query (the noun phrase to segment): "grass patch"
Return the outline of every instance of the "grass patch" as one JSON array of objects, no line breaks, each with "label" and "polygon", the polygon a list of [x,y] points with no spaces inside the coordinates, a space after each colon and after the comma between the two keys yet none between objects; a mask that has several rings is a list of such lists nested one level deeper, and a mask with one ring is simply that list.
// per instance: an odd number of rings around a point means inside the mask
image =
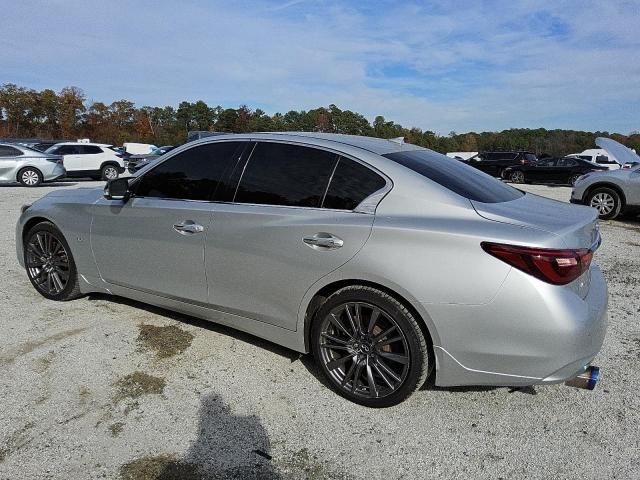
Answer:
[{"label": "grass patch", "polygon": [[138,343],[143,350],[154,351],[158,358],[167,358],[184,352],[191,344],[194,337],[192,334],[174,325],[161,327],[142,323],[139,327]]},{"label": "grass patch", "polygon": [[166,384],[165,380],[162,378],[153,376],[142,372],[137,371],[120,379],[116,384],[118,391],[118,399],[131,398],[135,399],[147,394],[161,394],[163,391]]}]

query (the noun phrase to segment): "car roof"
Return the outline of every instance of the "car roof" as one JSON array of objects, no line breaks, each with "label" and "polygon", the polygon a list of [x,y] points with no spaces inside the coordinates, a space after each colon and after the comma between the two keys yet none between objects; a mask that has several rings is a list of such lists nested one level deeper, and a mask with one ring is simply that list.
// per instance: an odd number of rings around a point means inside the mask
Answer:
[{"label": "car roof", "polygon": [[403,151],[416,150],[423,150],[424,148],[411,144],[403,143],[392,140],[372,137],[352,135],[314,132],[257,132],[253,133],[231,134],[207,137],[195,141],[192,143],[208,143],[231,138],[263,140],[300,141],[309,141],[314,144],[313,140],[321,142],[330,142],[358,148],[380,155]]},{"label": "car roof", "polygon": [[90,146],[109,147],[113,145],[111,144],[96,143],[90,142],[61,142],[54,145],[67,145]]}]

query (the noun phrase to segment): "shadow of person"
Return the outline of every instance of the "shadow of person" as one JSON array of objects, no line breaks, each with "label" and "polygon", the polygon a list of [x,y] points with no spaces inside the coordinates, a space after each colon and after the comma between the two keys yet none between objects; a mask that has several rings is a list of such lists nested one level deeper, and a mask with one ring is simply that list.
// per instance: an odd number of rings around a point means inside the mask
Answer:
[{"label": "shadow of person", "polygon": [[282,478],[271,462],[269,437],[256,416],[238,416],[231,414],[229,407],[215,394],[203,398],[199,413],[199,420],[197,437],[184,456],[180,458],[169,454],[140,458],[121,466],[121,477],[127,480],[161,480],[258,479],[272,480]]}]

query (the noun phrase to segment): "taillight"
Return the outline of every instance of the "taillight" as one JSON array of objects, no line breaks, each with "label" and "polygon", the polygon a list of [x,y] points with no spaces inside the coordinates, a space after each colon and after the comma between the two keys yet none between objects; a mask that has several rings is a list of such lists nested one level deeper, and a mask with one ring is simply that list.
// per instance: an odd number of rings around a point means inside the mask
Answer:
[{"label": "taillight", "polygon": [[47,162],[48,161],[62,165],[63,163],[63,157],[58,157],[60,158],[46,158]]},{"label": "taillight", "polygon": [[547,249],[517,246],[487,242],[482,242],[481,246],[486,252],[512,266],[541,280],[556,285],[566,285],[579,277],[589,268],[593,255],[593,251],[589,249]]}]

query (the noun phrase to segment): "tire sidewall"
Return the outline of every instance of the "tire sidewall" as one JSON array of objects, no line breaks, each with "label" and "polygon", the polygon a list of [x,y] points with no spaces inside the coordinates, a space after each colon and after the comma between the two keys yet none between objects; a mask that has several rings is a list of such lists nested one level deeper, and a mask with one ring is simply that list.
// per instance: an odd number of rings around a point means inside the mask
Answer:
[{"label": "tire sidewall", "polygon": [[[18,174],[18,180],[20,184],[28,188],[31,188],[39,186],[43,181],[43,176],[41,172],[35,168],[31,167],[26,167],[22,169],[21,169]],[[24,182],[22,176],[23,178],[24,173],[28,171],[32,171],[36,174],[38,179],[37,183],[30,185]]]},{"label": "tire sidewall", "polygon": [[[362,288],[352,289],[348,287],[333,294],[319,309],[314,317],[311,332],[311,347],[316,363],[335,392],[351,401],[365,406],[378,408],[392,406],[401,402],[413,393],[419,387],[418,382],[425,382],[422,373],[424,368],[429,369],[429,355],[420,348],[421,342],[426,343],[424,336],[412,314],[394,301],[389,299],[387,294],[371,288]],[[332,310],[341,305],[350,302],[366,302],[374,305],[382,310],[394,319],[403,331],[408,345],[410,356],[410,367],[404,382],[400,388],[388,396],[375,399],[353,396],[337,385],[328,373],[323,363],[318,346],[322,321]],[[416,326],[412,325],[412,319]]]},{"label": "tire sidewall", "polygon": [[574,186],[576,182],[582,175],[580,174],[575,174],[571,175],[568,182],[570,186]]},{"label": "tire sidewall", "polygon": [[[100,178],[105,181],[114,180],[118,178],[119,176],[118,167],[112,164],[106,164],[108,165],[103,165],[101,169],[101,173]],[[106,170],[110,168],[113,168],[116,172],[116,176],[112,178],[108,178],[106,175]]]},{"label": "tire sidewall", "polygon": [[[520,170],[516,170],[511,172],[510,173],[510,179],[512,183],[520,184],[524,184],[525,182],[524,173]],[[521,176],[521,181],[519,181],[515,178],[513,177],[519,177],[517,176]]]},{"label": "tire sidewall", "polygon": [[[23,244],[23,259],[29,280],[37,292],[46,298],[53,300],[65,300],[74,289],[77,282],[77,272],[74,258],[68,243],[66,239],[59,229],[49,222],[44,222],[36,225],[31,228],[24,237]],[[45,231],[54,235],[57,239],[61,241],[67,253],[69,260],[69,280],[63,291],[56,295],[52,295],[47,292],[42,291],[36,284],[29,274],[27,264],[27,246],[29,240],[36,232]]]},{"label": "tire sidewall", "polygon": [[604,215],[599,214],[599,218],[605,220],[614,219],[619,215],[622,208],[622,203],[620,195],[613,189],[604,187],[594,189],[588,196],[588,201],[587,205],[591,207],[591,202],[594,196],[600,193],[606,193],[612,196],[614,200],[614,207],[612,211],[608,214]]}]

